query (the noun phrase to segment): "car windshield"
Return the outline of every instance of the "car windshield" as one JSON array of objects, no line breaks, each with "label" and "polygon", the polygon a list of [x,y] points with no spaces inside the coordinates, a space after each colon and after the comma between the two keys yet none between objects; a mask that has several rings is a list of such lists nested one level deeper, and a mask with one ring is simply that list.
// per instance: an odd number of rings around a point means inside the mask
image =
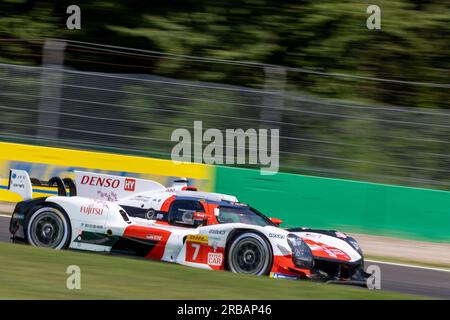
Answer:
[{"label": "car windshield", "polygon": [[222,224],[227,223],[242,223],[261,226],[265,226],[269,225],[274,226],[273,222],[261,213],[255,209],[247,206],[219,206],[219,214],[217,217],[218,222]]}]

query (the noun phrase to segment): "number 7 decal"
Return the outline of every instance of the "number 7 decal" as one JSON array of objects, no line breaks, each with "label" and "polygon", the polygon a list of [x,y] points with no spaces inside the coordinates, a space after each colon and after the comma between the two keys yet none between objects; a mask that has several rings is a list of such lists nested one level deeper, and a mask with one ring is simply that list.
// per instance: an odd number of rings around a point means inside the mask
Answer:
[{"label": "number 7 decal", "polygon": [[198,243],[191,243],[192,247],[195,249],[193,254],[192,257],[192,261],[195,261],[197,258],[200,248],[200,244]]},{"label": "number 7 decal", "polygon": [[206,263],[206,254],[208,251],[208,237],[205,235],[188,235],[186,241],[186,253],[185,258],[187,262]]}]

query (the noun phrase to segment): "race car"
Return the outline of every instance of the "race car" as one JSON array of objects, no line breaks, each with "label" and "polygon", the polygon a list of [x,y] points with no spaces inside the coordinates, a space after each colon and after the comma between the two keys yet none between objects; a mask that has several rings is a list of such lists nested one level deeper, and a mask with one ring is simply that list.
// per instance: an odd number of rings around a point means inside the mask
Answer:
[{"label": "race car", "polygon": [[[166,187],[154,181],[75,170],[75,181],[54,177],[46,184],[36,179],[30,179],[27,171],[11,169],[8,189],[22,196],[24,200],[16,205],[10,223],[10,231],[14,242],[24,242],[33,246],[57,249],[76,249],[100,252],[118,252],[137,255],[152,259],[212,270],[226,270],[237,273],[260,275],[269,275],[276,278],[305,279],[365,286],[370,275],[364,272],[363,253],[356,240],[341,232],[304,228],[284,229],[279,227],[281,220],[268,217],[250,206],[239,202],[235,196],[208,192],[200,192],[183,178],[175,180],[172,186]],[[50,186],[57,185],[58,196],[32,198],[33,183]]]}]

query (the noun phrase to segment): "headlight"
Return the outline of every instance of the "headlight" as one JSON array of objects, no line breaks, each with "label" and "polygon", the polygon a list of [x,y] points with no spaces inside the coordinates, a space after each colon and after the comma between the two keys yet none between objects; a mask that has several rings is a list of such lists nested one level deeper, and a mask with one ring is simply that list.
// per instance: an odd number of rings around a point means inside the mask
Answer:
[{"label": "headlight", "polygon": [[294,234],[288,234],[287,239],[288,243],[291,248],[293,256],[292,258],[294,263],[296,267],[306,269],[312,269],[314,265],[314,261],[312,253],[308,245],[298,236]]}]

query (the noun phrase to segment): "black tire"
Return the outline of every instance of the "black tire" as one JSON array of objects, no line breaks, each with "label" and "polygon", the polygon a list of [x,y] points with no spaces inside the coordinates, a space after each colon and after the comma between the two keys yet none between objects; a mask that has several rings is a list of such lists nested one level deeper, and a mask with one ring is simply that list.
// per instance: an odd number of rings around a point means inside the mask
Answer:
[{"label": "black tire", "polygon": [[261,235],[254,232],[246,232],[239,234],[230,241],[227,252],[227,265],[229,270],[235,273],[239,273],[257,275],[267,275],[272,268],[273,258],[272,250],[269,242]]},{"label": "black tire", "polygon": [[45,247],[58,250],[67,248],[71,239],[71,227],[70,222],[64,210],[56,206],[45,206],[35,209],[27,223],[27,239],[30,245],[40,247]]}]

